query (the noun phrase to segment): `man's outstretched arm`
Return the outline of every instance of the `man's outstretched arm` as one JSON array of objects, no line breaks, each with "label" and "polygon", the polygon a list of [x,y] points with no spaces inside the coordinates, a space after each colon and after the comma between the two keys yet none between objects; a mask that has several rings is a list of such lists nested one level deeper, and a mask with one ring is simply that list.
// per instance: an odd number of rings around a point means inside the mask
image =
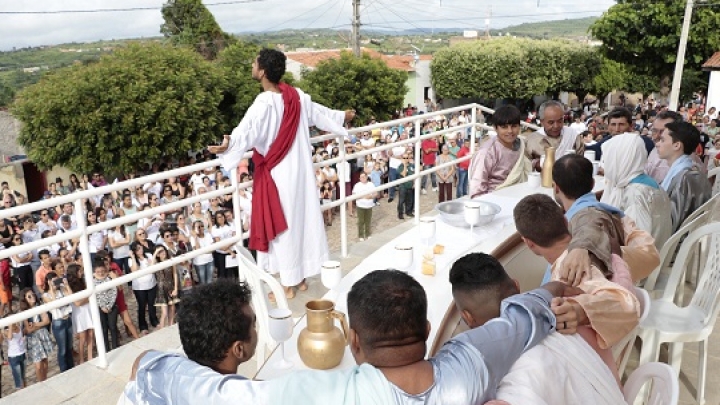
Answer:
[{"label": "man's outstretched arm", "polygon": [[151,351],[141,354],[137,363],[137,371],[135,375],[135,381],[128,384],[125,390],[125,397],[135,405],[187,405],[209,403],[216,405],[250,405],[267,403],[267,393],[264,387],[268,383],[248,380],[239,375],[222,375],[209,368],[198,364],[176,353],[166,353],[155,351]]}]

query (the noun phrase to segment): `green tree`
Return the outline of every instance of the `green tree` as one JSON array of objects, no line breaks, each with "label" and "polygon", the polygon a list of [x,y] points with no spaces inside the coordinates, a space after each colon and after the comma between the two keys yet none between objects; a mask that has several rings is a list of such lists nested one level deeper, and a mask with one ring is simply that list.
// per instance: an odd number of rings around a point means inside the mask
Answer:
[{"label": "green tree", "polygon": [[590,93],[594,94],[599,100],[604,100],[612,91],[620,89],[626,89],[629,78],[629,73],[626,67],[622,64],[607,58],[602,58],[599,71],[590,81]]},{"label": "green tree", "polygon": [[252,69],[252,64],[256,57],[260,48],[252,43],[238,42],[227,47],[218,54],[217,64],[221,68],[226,81],[226,86],[220,108],[224,121],[229,128],[236,126],[245,114],[255,98],[263,89],[258,81],[254,80],[251,75]]},{"label": "green tree", "polygon": [[[225,123],[228,128],[233,128],[239,123],[258,94],[262,91],[262,87],[258,81],[252,78],[252,63],[256,58],[260,49],[256,44],[241,41],[237,41],[220,52],[216,61],[221,69],[226,80],[226,85],[223,95],[223,100],[219,106]],[[282,80],[291,85],[295,84],[291,73],[286,72]]]},{"label": "green tree", "polygon": [[30,159],[44,169],[61,165],[78,172],[102,170],[108,173],[128,173],[137,169],[140,164],[165,156],[178,157],[203,147],[222,133],[222,122],[218,107],[221,100],[224,80],[218,68],[191,50],[155,44],[133,45],[101,59],[98,63],[87,65],[76,65],[47,74],[37,84],[27,87],[17,97],[11,112],[24,123],[18,141],[26,150]]},{"label": "green tree", "polygon": [[165,22],[161,26],[161,33],[170,40],[173,44],[189,46],[209,60],[214,60],[222,49],[234,42],[233,38],[222,30],[212,14],[203,4],[201,0],[169,0],[162,8],[162,14]]},{"label": "green tree", "polygon": [[[673,73],[684,14],[686,0],[617,0],[617,4],[611,7],[603,16],[593,23],[590,29],[593,37],[603,42],[601,50],[610,59],[629,65],[636,74],[657,77],[658,88],[667,88],[666,84]],[[698,72],[703,62],[720,48],[720,13],[714,7],[696,7],[693,12],[685,59],[685,69]]]},{"label": "green tree", "polygon": [[466,42],[437,52],[431,65],[433,86],[441,98],[473,98],[527,100],[536,95],[555,94],[561,91],[570,91],[578,93],[583,96],[589,92],[591,78],[599,72],[600,58],[596,52],[587,46],[559,40],[536,40],[506,37],[483,41]]},{"label": "green tree", "polygon": [[402,107],[403,100],[408,90],[405,84],[408,78],[408,73],[390,68],[381,59],[376,59],[365,53],[360,58],[356,57],[349,52],[342,52],[339,59],[329,59],[318,64],[316,69],[304,72],[301,80],[298,86],[310,94],[315,101],[336,109],[345,109],[352,108],[356,109],[358,122],[366,123],[372,115],[379,120],[386,120],[398,109]]}]

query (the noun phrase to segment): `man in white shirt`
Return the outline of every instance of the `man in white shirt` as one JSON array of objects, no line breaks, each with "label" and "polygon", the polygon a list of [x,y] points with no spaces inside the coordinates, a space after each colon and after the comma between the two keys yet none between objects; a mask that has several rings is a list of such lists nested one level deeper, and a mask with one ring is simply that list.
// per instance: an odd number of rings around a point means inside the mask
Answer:
[{"label": "man in white shirt", "polygon": [[[392,182],[393,181],[399,178],[398,168],[402,163],[402,157],[406,150],[407,146],[405,145],[400,145],[392,148],[391,151],[391,155],[389,159],[389,177],[388,181]],[[390,203],[394,200],[396,189],[396,187],[391,187],[389,190],[389,196],[388,203]],[[407,131],[404,131],[399,137],[398,141],[406,140],[408,137]]]}]

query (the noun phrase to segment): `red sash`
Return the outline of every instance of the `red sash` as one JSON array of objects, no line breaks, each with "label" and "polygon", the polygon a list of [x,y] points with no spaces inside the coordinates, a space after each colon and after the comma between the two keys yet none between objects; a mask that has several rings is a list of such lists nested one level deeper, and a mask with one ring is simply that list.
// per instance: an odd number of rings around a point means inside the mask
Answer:
[{"label": "red sash", "polygon": [[285,158],[293,143],[299,126],[301,105],[298,93],[293,87],[281,82],[278,87],[281,91],[284,104],[284,111],[282,121],[277,137],[270,147],[266,156],[261,155],[257,150],[253,149],[254,174],[252,208],[250,229],[249,248],[267,253],[269,243],[288,228],[275,182],[271,175],[271,170]]}]

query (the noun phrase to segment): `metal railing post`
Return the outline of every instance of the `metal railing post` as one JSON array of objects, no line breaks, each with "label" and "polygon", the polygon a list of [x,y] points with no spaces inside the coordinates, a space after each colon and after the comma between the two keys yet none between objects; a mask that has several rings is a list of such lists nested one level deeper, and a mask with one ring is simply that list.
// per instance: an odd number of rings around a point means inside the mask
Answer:
[{"label": "metal railing post", "polygon": [[95,286],[93,272],[94,271],[89,248],[86,218],[87,214],[82,199],[77,199],[74,204],[74,208],[77,226],[81,233],[79,241],[79,247],[82,257],[84,277],[85,275],[86,288],[93,293],[88,297],[95,336],[96,345],[98,354],[98,366],[102,368],[107,368],[108,366],[104,336],[101,323],[99,309],[95,292]]},{"label": "metal railing post", "polygon": [[[242,221],[240,217],[241,213],[239,197],[239,181],[237,173],[237,168],[231,170],[230,174],[231,182],[231,187],[234,187],[232,194],[233,216],[233,223],[235,227],[235,231],[236,235],[242,235],[244,232],[242,225]],[[239,271],[242,271],[245,267],[246,266],[239,266]],[[247,275],[245,275],[246,281],[249,281]],[[241,239],[242,244],[243,239]]]},{"label": "metal railing post", "polygon": [[[414,151],[415,173],[423,171],[423,168],[421,154],[421,145],[422,141],[420,140],[421,132],[421,116],[418,116],[414,123],[416,141],[414,147]],[[420,213],[420,189],[422,176],[414,179],[414,223],[419,225]],[[427,176],[431,176],[428,173]]]},{"label": "metal railing post", "polygon": [[343,144],[339,145],[339,156],[341,160],[339,164],[338,171],[339,175],[340,199],[342,203],[340,206],[341,233],[340,231],[341,243],[341,256],[344,258],[348,256],[348,246],[347,223],[347,208],[345,200],[346,196],[345,189],[346,191],[346,178],[351,179],[351,173],[345,173],[345,171],[347,160],[345,151],[344,140]]},{"label": "metal railing post", "polygon": [[470,142],[470,146],[469,150],[471,155],[474,153],[475,148],[476,126],[478,122],[477,121],[477,112],[478,114],[477,108],[473,105],[471,116],[472,116],[472,120],[471,120],[473,124],[471,128]]}]

